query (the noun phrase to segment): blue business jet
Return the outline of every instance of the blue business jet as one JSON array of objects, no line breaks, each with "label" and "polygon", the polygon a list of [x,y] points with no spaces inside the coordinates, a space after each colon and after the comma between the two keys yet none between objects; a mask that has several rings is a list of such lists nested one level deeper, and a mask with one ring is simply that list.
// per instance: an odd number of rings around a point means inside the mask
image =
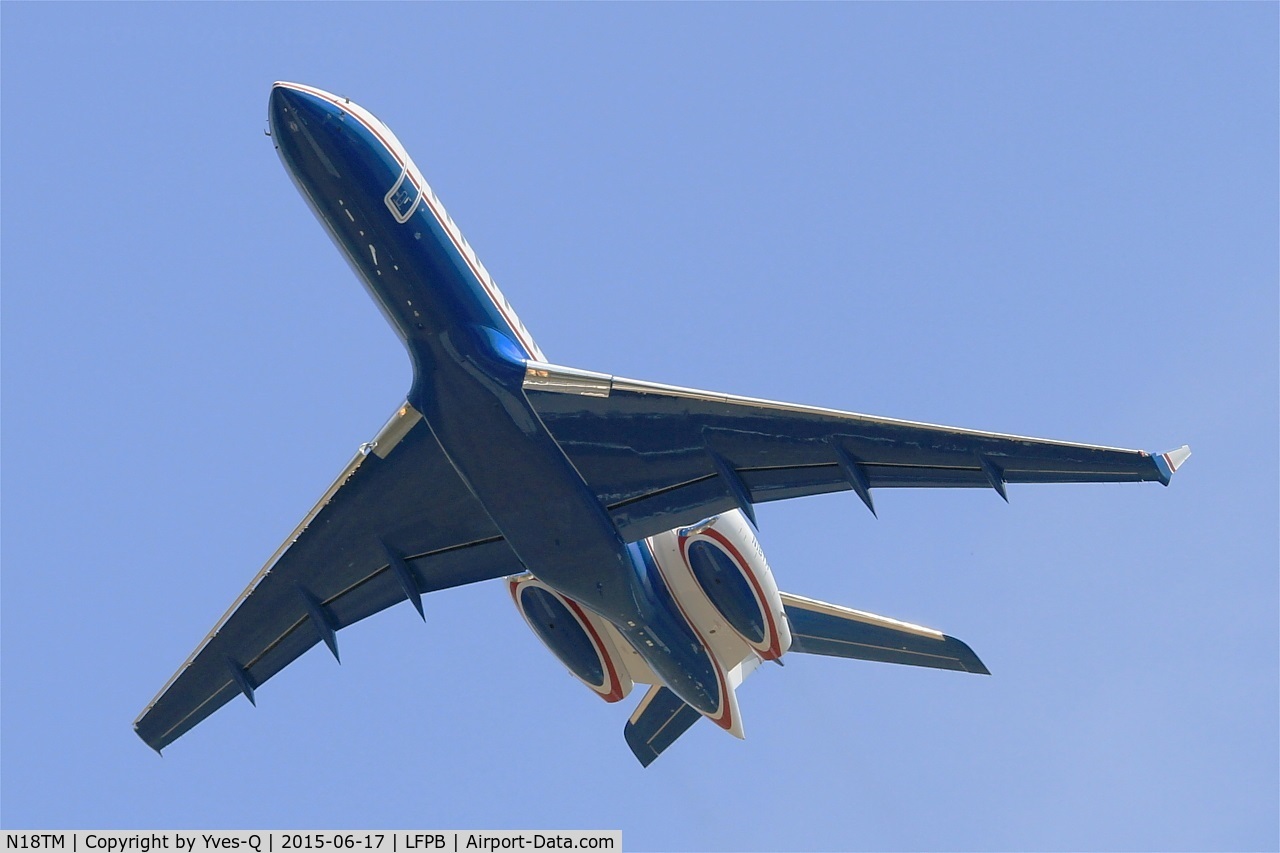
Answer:
[{"label": "blue business jet", "polygon": [[779,591],[754,534],[754,504],[849,489],[874,513],[873,488],[987,487],[1006,497],[1006,483],[1169,481],[1190,449],[1158,454],[981,432],[669,386],[551,364],[392,132],[374,116],[349,100],[309,86],[280,82],[269,95],[270,134],[288,173],[399,336],[413,361],[413,381],[406,400],[356,456],[133,725],[138,735],[158,752],[240,693],[251,701],[262,684],[320,641],[337,657],[337,631],[405,599],[422,615],[422,594],[504,576],[514,603],[532,630],[579,680],[609,703],[622,700],[638,682],[648,688],[625,728],[626,742],[646,767],[702,716],[739,738],[744,734],[735,689],[759,664],[797,652],[982,673],[988,671],[967,645],[939,631]]}]

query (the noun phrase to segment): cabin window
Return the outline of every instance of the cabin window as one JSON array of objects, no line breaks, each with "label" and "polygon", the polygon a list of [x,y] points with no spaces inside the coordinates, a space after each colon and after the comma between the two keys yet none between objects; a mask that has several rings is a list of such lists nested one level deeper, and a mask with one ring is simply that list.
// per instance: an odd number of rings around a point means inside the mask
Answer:
[{"label": "cabin window", "polygon": [[405,223],[413,214],[421,200],[422,195],[421,191],[411,178],[407,168],[402,171],[398,180],[385,197],[385,203],[392,214],[399,223]]}]

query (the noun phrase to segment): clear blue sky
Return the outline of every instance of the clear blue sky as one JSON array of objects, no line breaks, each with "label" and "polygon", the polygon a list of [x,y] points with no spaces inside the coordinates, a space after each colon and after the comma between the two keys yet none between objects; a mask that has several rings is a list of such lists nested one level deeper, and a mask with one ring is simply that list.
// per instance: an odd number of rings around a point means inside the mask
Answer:
[{"label": "clear blue sky", "polygon": [[[0,822],[9,827],[241,827],[622,828],[628,849],[1276,849],[1278,838],[1277,25],[1277,4],[825,5],[53,5],[3,4],[3,666]],[[399,344],[289,182],[264,132],[268,89],[276,78],[306,82],[353,97],[395,129],[552,360],[632,377],[942,423],[1155,450],[1191,443],[1195,455],[1171,486],[1011,487],[1008,507],[989,491],[879,493],[877,522],[850,493],[760,507],[761,539],[783,589],[939,627],[969,642],[995,673],[990,678],[798,656],[743,685],[744,743],[702,723],[644,772],[621,738],[635,699],[608,707],[575,682],[530,633],[497,582],[429,597],[425,627],[407,603],[342,632],[343,665],[316,649],[260,690],[257,710],[239,699],[156,758],[129,724],[408,388],[409,366]]]}]

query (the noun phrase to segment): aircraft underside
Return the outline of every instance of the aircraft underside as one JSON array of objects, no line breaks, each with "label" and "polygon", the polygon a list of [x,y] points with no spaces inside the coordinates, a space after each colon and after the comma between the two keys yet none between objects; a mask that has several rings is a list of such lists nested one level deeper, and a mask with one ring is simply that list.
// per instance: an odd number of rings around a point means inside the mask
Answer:
[{"label": "aircraft underside", "polygon": [[134,724],[139,737],[159,751],[238,694],[255,701],[256,688],[309,648],[322,642],[336,655],[338,630],[402,600],[423,612],[422,594],[501,576],[526,623],[579,681],[608,702],[621,701],[639,684],[649,685],[625,731],[627,744],[646,766],[703,715],[739,738],[744,734],[735,690],[759,664],[799,652],[986,674],[970,647],[938,631],[781,592],[753,532],[755,503],[850,490],[874,513],[874,488],[991,487],[1007,500],[1007,483],[1168,481],[1190,450],[1161,454],[1009,436],[680,388],[550,364],[392,132],[364,109],[340,97],[301,84],[277,83],[270,98],[270,133],[290,176],[406,346],[415,377],[404,404],[358,455]]}]

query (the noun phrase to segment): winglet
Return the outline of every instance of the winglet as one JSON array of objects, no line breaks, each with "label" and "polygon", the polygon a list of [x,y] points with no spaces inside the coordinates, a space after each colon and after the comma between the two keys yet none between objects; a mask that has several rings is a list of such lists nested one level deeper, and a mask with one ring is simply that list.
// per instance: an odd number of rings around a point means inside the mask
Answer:
[{"label": "winglet", "polygon": [[1177,471],[1191,455],[1191,451],[1188,445],[1184,445],[1176,449],[1160,454],[1154,454],[1152,457],[1157,469],[1161,483],[1167,487],[1170,483],[1173,473]]}]

